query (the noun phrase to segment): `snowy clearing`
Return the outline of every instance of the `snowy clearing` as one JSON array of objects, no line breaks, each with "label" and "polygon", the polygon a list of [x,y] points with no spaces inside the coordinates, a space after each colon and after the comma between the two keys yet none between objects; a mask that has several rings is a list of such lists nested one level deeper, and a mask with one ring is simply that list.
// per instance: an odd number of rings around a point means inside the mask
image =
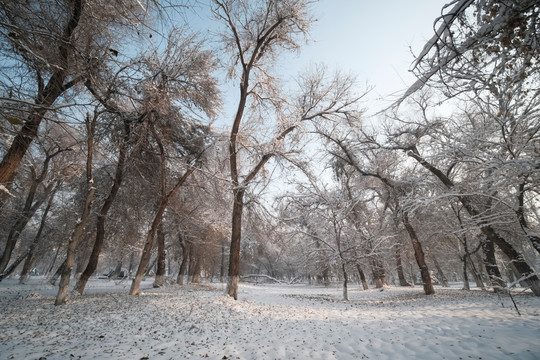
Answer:
[{"label": "snowy clearing", "polygon": [[515,300],[522,315],[518,315],[507,295],[499,296],[490,293],[437,288],[437,294],[429,297],[423,295],[421,287],[362,291],[355,287],[350,289],[348,302],[341,301],[341,287],[337,285],[328,288],[303,285],[263,285],[241,284],[238,302],[224,295],[224,284],[186,285],[152,289],[150,281],[144,282],[141,296],[127,296],[130,283],[99,280],[89,282],[86,295],[70,299],[65,306],[53,306],[56,288],[39,278],[32,278],[27,285],[18,285],[15,279],[4,280],[0,285],[0,359],[171,359],[203,358],[218,359],[540,359],[540,299],[528,294],[516,294]]}]

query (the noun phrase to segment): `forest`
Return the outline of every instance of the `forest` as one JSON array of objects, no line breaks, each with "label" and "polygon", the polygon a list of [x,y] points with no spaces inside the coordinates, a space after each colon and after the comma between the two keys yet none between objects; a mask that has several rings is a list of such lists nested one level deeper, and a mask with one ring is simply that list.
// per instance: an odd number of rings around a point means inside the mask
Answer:
[{"label": "forest", "polygon": [[[167,0],[19,0],[0,3],[0,281],[11,278],[24,285],[35,274],[56,286],[55,305],[64,305],[73,293],[82,294],[94,278],[129,279],[129,295],[140,295],[141,283],[151,278],[154,289],[173,284],[224,283],[227,296],[239,299],[239,284],[256,282],[320,285],[339,284],[345,301],[353,284],[364,289],[421,286],[424,295],[436,295],[436,287],[461,282],[465,291],[477,287],[504,294],[517,288],[540,297],[540,4],[533,0],[452,0],[440,10],[432,37],[410,64],[417,81],[374,118],[366,119],[363,98],[371,89],[362,86],[355,75],[319,64],[309,67],[293,80],[282,78],[276,67],[283,55],[302,49],[314,24],[313,0],[216,0],[203,2],[210,31],[202,35],[185,24],[197,9],[198,2]],[[224,117],[226,84],[232,84],[235,100],[232,118]]]}]

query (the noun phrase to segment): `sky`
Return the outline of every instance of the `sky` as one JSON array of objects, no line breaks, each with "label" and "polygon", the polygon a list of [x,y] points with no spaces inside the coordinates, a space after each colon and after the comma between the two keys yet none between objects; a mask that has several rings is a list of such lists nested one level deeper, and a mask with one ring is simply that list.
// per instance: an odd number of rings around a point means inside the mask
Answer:
[{"label": "sky", "polygon": [[[425,43],[434,33],[433,26],[435,19],[441,14],[441,10],[450,0],[320,0],[312,5],[313,15],[317,20],[312,26],[309,42],[297,53],[282,54],[275,66],[276,73],[280,74],[283,81],[307,70],[312,65],[324,64],[331,70],[337,70],[357,75],[358,93],[362,93],[368,85],[374,88],[364,99],[362,106],[366,111],[363,120],[376,121],[376,117],[368,118],[387,107],[416,80],[409,70],[415,54],[419,54]],[[228,129],[231,125],[238,102],[237,82],[224,86],[223,96],[224,100],[223,115],[213,124],[220,128]],[[203,7],[190,21],[195,30],[211,32],[208,28],[214,25],[202,15],[208,8]],[[284,188],[280,180],[279,185],[273,184],[273,193],[278,193]]]},{"label": "sky", "polygon": [[[395,98],[414,82],[414,76],[408,71],[414,58],[413,53],[418,54],[427,40],[433,35],[433,22],[440,15],[442,7],[451,0],[319,0],[312,5],[313,15],[317,20],[312,27],[309,43],[302,48],[299,54],[283,54],[274,68],[287,79],[305,71],[310,65],[323,64],[332,70],[338,70],[356,75],[359,83],[358,92],[362,92],[368,85],[374,88],[367,97],[364,106],[369,114],[373,114],[389,105],[391,99]],[[191,28],[206,33],[213,24],[208,18],[208,1],[199,1],[186,20]],[[237,103],[235,90],[237,85],[233,84],[224,91],[224,119],[233,118]]]},{"label": "sky", "polygon": [[367,113],[374,113],[389,103],[385,102],[381,98],[391,99],[391,95],[397,96],[416,80],[409,70],[414,57],[411,51],[418,55],[427,40],[433,35],[433,23],[448,0],[386,0],[382,1],[364,0],[321,0],[314,9],[314,16],[319,19],[312,28],[311,41],[291,63],[286,64],[290,68],[295,68],[299,71],[304,67],[312,63],[322,63],[333,69],[338,69],[356,74],[360,85],[368,84],[374,88],[367,98]]}]

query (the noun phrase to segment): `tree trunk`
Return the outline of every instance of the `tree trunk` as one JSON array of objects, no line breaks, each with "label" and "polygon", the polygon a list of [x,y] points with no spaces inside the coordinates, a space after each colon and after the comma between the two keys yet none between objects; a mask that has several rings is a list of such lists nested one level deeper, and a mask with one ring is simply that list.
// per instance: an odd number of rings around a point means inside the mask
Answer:
[{"label": "tree trunk", "polygon": [[477,287],[481,288],[482,290],[486,290],[485,286],[484,285],[484,280],[482,274],[483,265],[483,261],[480,256],[478,252],[477,255],[477,259],[478,257],[477,263],[479,264],[480,268],[481,269],[477,269],[471,256],[468,257],[470,268],[471,266],[472,273],[475,280],[476,286]]},{"label": "tree trunk", "polygon": [[51,194],[48,202],[41,219],[40,225],[32,243],[28,251],[25,263],[23,266],[23,269],[20,275],[19,282],[20,284],[24,284],[27,278],[27,275],[35,261],[34,252],[37,245],[38,244],[42,234],[50,208],[52,205],[53,200],[56,193],[56,188]]},{"label": "tree trunk", "polygon": [[32,255],[28,254],[25,261],[24,265],[19,278],[19,284],[25,284],[27,280],[28,276],[28,274],[32,268],[35,262],[36,258]]},{"label": "tree trunk", "polygon": [[470,286],[467,271],[467,260],[469,255],[466,253],[461,259],[461,260],[463,264],[463,281],[464,283],[463,290],[470,290]]},{"label": "tree trunk", "polygon": [[380,259],[376,256],[373,256],[371,259],[372,272],[373,278],[375,282],[376,288],[382,288],[383,286],[388,285],[387,280],[385,274],[384,268],[381,263]]},{"label": "tree trunk", "polygon": [[240,246],[242,226],[243,199],[244,193],[244,189],[235,189],[234,194],[234,200],[232,216],[232,223],[231,244],[229,260],[229,267],[227,289],[227,294],[237,300],[239,278]]},{"label": "tree trunk", "polygon": [[521,181],[519,185],[518,198],[518,208],[516,212],[517,217],[520,225],[523,231],[529,240],[538,253],[540,253],[540,238],[529,226],[526,220],[525,213],[524,199],[525,189],[525,181]]},{"label": "tree trunk", "polygon": [[359,274],[360,278],[363,288],[363,290],[368,290],[369,288],[368,283],[366,279],[365,275],[362,269],[359,264],[356,264],[357,270]]},{"label": "tree trunk", "polygon": [[190,251],[191,247],[189,242],[184,242],[183,238],[181,244],[181,246],[183,251],[182,255],[182,259],[177,280],[177,284],[182,286],[184,282],[184,278],[187,266]]},{"label": "tree trunk", "polygon": [[506,285],[503,279],[498,266],[496,262],[495,252],[495,248],[493,242],[485,238],[481,240],[481,247],[484,255],[483,260],[487,272],[492,285],[495,292],[504,291]]},{"label": "tree trunk", "polygon": [[435,256],[431,255],[432,258],[441,282],[442,286],[444,287],[448,287],[448,281],[441,268]]},{"label": "tree trunk", "polygon": [[120,274],[122,270],[122,262],[123,261],[119,260],[116,265],[113,271],[108,275],[109,279],[118,279]]},{"label": "tree trunk", "polygon": [[128,270],[128,274],[131,278],[131,276],[133,270],[135,258],[135,251],[131,251],[129,261]]},{"label": "tree trunk", "polygon": [[[195,170],[195,165],[189,167],[186,171],[183,176],[179,178],[173,188],[167,194],[166,191],[167,191],[165,154],[161,140],[155,131],[154,132],[155,138],[160,149],[161,167],[161,201],[147,236],[140,262],[135,276],[133,279],[129,294],[132,295],[138,295],[140,291],[140,285],[147,265],[150,259],[152,247],[155,235],[163,217],[166,208],[170,200],[187,179]],[[198,164],[199,159],[197,159]]]},{"label": "tree trunk", "polygon": [[348,275],[346,269],[345,263],[342,258],[341,269],[342,267],[343,281],[343,299],[344,301],[348,301]]},{"label": "tree trunk", "polygon": [[16,221],[9,231],[4,250],[0,259],[0,273],[2,273],[6,268],[11,258],[12,253],[22,232],[37,210],[45,200],[50,192],[53,191],[53,183],[49,184],[40,198],[34,202],[35,195],[36,195],[38,186],[42,183],[46,176],[48,171],[48,164],[51,158],[52,157],[48,156],[43,166],[43,169],[40,175],[34,178],[31,185],[25,201],[25,204]]},{"label": "tree trunk", "polygon": [[140,261],[129,292],[130,295],[139,295],[140,291],[140,285],[148,264],[151,256],[151,252],[155,235],[160,221],[161,221],[161,215],[163,214],[165,206],[162,203],[158,212],[154,218],[153,222],[149,231],[147,235]]},{"label": "tree trunk", "polygon": [[436,294],[432,284],[430,275],[428,267],[425,261],[425,256],[421,244],[418,239],[415,231],[409,221],[408,214],[407,212],[403,212],[402,220],[412,242],[416,261],[420,269],[421,275],[424,291],[426,295]]},{"label": "tree trunk", "polygon": [[163,230],[161,225],[158,229],[157,234],[158,252],[157,269],[155,279],[153,286],[155,288],[162,287],[164,283],[165,272],[166,268],[166,262],[165,239],[165,234]]},{"label": "tree trunk", "polygon": [[48,266],[46,273],[43,275],[47,276],[51,273],[54,268],[54,266],[56,262],[59,252],[61,248],[62,247],[58,246],[55,252],[52,260],[49,267]]},{"label": "tree trunk", "polygon": [[[96,270],[101,252],[105,239],[105,225],[108,213],[117,195],[123,179],[123,172],[127,155],[127,140],[125,137],[120,146],[114,181],[107,197],[105,200],[101,209],[97,215],[96,232],[94,244],[86,267],[74,288],[75,291],[82,295],[89,279]],[[123,136],[127,137],[127,133]]]},{"label": "tree trunk", "polygon": [[221,247],[221,255],[220,274],[220,283],[223,283],[225,270],[225,244],[226,243],[222,242]]},{"label": "tree trunk", "polygon": [[191,282],[194,283],[199,283],[201,268],[202,262],[199,253],[197,253],[197,257],[195,261],[195,265],[193,271],[192,277],[191,278]]},{"label": "tree trunk", "polygon": [[89,188],[81,218],[78,223],[77,223],[73,232],[67,248],[67,256],[64,268],[61,275],[59,286],[59,290],[56,298],[55,305],[60,305],[64,304],[68,293],[71,274],[74,263],[75,262],[76,250],[78,243],[84,232],[90,213],[90,207],[94,197],[95,189],[90,181],[88,184]]},{"label": "tree trunk", "polygon": [[[515,248],[496,232],[486,219],[483,218],[481,212],[475,207],[472,196],[466,195],[456,195],[462,204],[481,231],[486,237],[490,241],[500,249],[513,263],[521,277],[526,279],[525,281],[536,296],[540,296],[540,280],[533,269],[515,249]],[[449,189],[455,189],[454,184],[443,172],[436,168],[421,157],[416,149],[413,151],[408,151],[407,155],[412,157],[433,174]],[[492,267],[491,271],[495,271]]]},{"label": "tree trunk", "polygon": [[64,304],[68,293],[71,274],[75,259],[77,246],[81,237],[82,237],[88,220],[90,215],[91,206],[94,198],[95,190],[93,185],[92,164],[93,159],[94,137],[95,126],[98,115],[96,111],[92,120],[90,120],[90,116],[88,114],[86,119],[87,133],[87,155],[86,168],[87,192],[81,216],[75,227],[67,247],[67,255],[64,268],[61,275],[58,292],[55,303],[56,306]]},{"label": "tree trunk", "polygon": [[406,280],[403,269],[401,257],[401,245],[397,245],[395,249],[395,256],[397,272],[400,285],[401,286],[410,286],[410,285]]},{"label": "tree trunk", "polygon": [[66,266],[66,261],[68,260],[64,260],[60,266],[58,268],[49,281],[50,284],[54,286],[56,285],[56,282],[57,280],[63,272]]},{"label": "tree trunk", "polygon": [[330,286],[330,283],[329,270],[328,266],[325,266],[323,270],[322,275],[323,285],[326,287]]},{"label": "tree trunk", "polygon": [[[63,67],[53,68],[53,72],[47,84],[38,93],[34,101],[37,105],[13,140],[10,147],[5,154],[0,165],[0,184],[4,185],[12,180],[19,165],[35,137],[36,137],[41,123],[50,107],[62,93],[74,85],[74,81],[69,86],[64,83],[68,75],[68,69]],[[71,47],[71,37],[80,20],[84,4],[84,0],[75,0],[73,3],[73,10],[63,31],[63,37],[59,39],[58,55],[67,65],[70,53],[74,48]]]},{"label": "tree trunk", "polygon": [[1,281],[11,275],[22,261],[28,258],[28,252],[26,252],[26,253],[18,257],[10,266],[6,268],[4,272],[0,274],[0,281]]}]

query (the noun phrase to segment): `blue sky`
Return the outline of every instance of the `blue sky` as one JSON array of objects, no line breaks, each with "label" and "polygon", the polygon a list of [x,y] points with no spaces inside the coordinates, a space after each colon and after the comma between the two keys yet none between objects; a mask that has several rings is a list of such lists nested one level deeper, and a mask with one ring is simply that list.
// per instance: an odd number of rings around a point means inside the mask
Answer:
[{"label": "blue sky", "polygon": [[408,71],[413,60],[412,50],[415,54],[419,53],[427,39],[433,35],[433,21],[440,15],[442,7],[449,1],[433,0],[322,0],[313,8],[318,21],[314,25],[311,35],[312,43],[304,47],[300,55],[286,66],[300,70],[311,63],[325,63],[331,68],[351,72],[357,75],[360,84],[367,83],[375,88],[370,95],[366,104],[370,114],[387,104],[380,101],[381,96],[387,98],[392,94],[402,91],[415,80],[413,75]]},{"label": "blue sky", "polygon": [[[376,113],[386,107],[410,85],[414,82],[415,77],[408,71],[414,58],[411,52],[418,54],[427,40],[433,35],[433,23],[448,0],[321,0],[313,5],[313,16],[319,20],[313,24],[309,44],[303,47],[299,55],[283,55],[275,67],[276,72],[282,75],[282,79],[288,79],[316,64],[325,64],[332,70],[339,70],[357,75],[359,85],[358,92],[363,91],[366,83],[375,88],[366,99],[363,105],[368,115]],[[225,87],[224,100],[224,112],[215,125],[231,126],[238,99],[237,82]],[[189,19],[193,29],[206,33],[214,25],[203,15],[204,5],[197,14],[191,15]],[[278,183],[271,184],[271,192],[278,193],[282,190],[284,177]]]},{"label": "blue sky", "polygon": [[[367,98],[364,106],[371,115],[385,107],[403,91],[414,82],[414,76],[408,71],[414,58],[412,53],[418,54],[427,40],[433,35],[433,23],[448,0],[321,0],[312,5],[313,14],[317,21],[313,24],[309,43],[303,47],[299,55],[294,54],[284,55],[274,68],[285,78],[291,78],[314,64],[326,64],[331,70],[337,69],[355,74],[359,83],[359,93],[368,84],[374,88]],[[192,29],[204,33],[215,29],[215,23],[209,20],[208,1],[199,1],[192,12],[188,11],[184,19]],[[236,83],[225,87],[223,121],[233,116],[236,103]]]}]

